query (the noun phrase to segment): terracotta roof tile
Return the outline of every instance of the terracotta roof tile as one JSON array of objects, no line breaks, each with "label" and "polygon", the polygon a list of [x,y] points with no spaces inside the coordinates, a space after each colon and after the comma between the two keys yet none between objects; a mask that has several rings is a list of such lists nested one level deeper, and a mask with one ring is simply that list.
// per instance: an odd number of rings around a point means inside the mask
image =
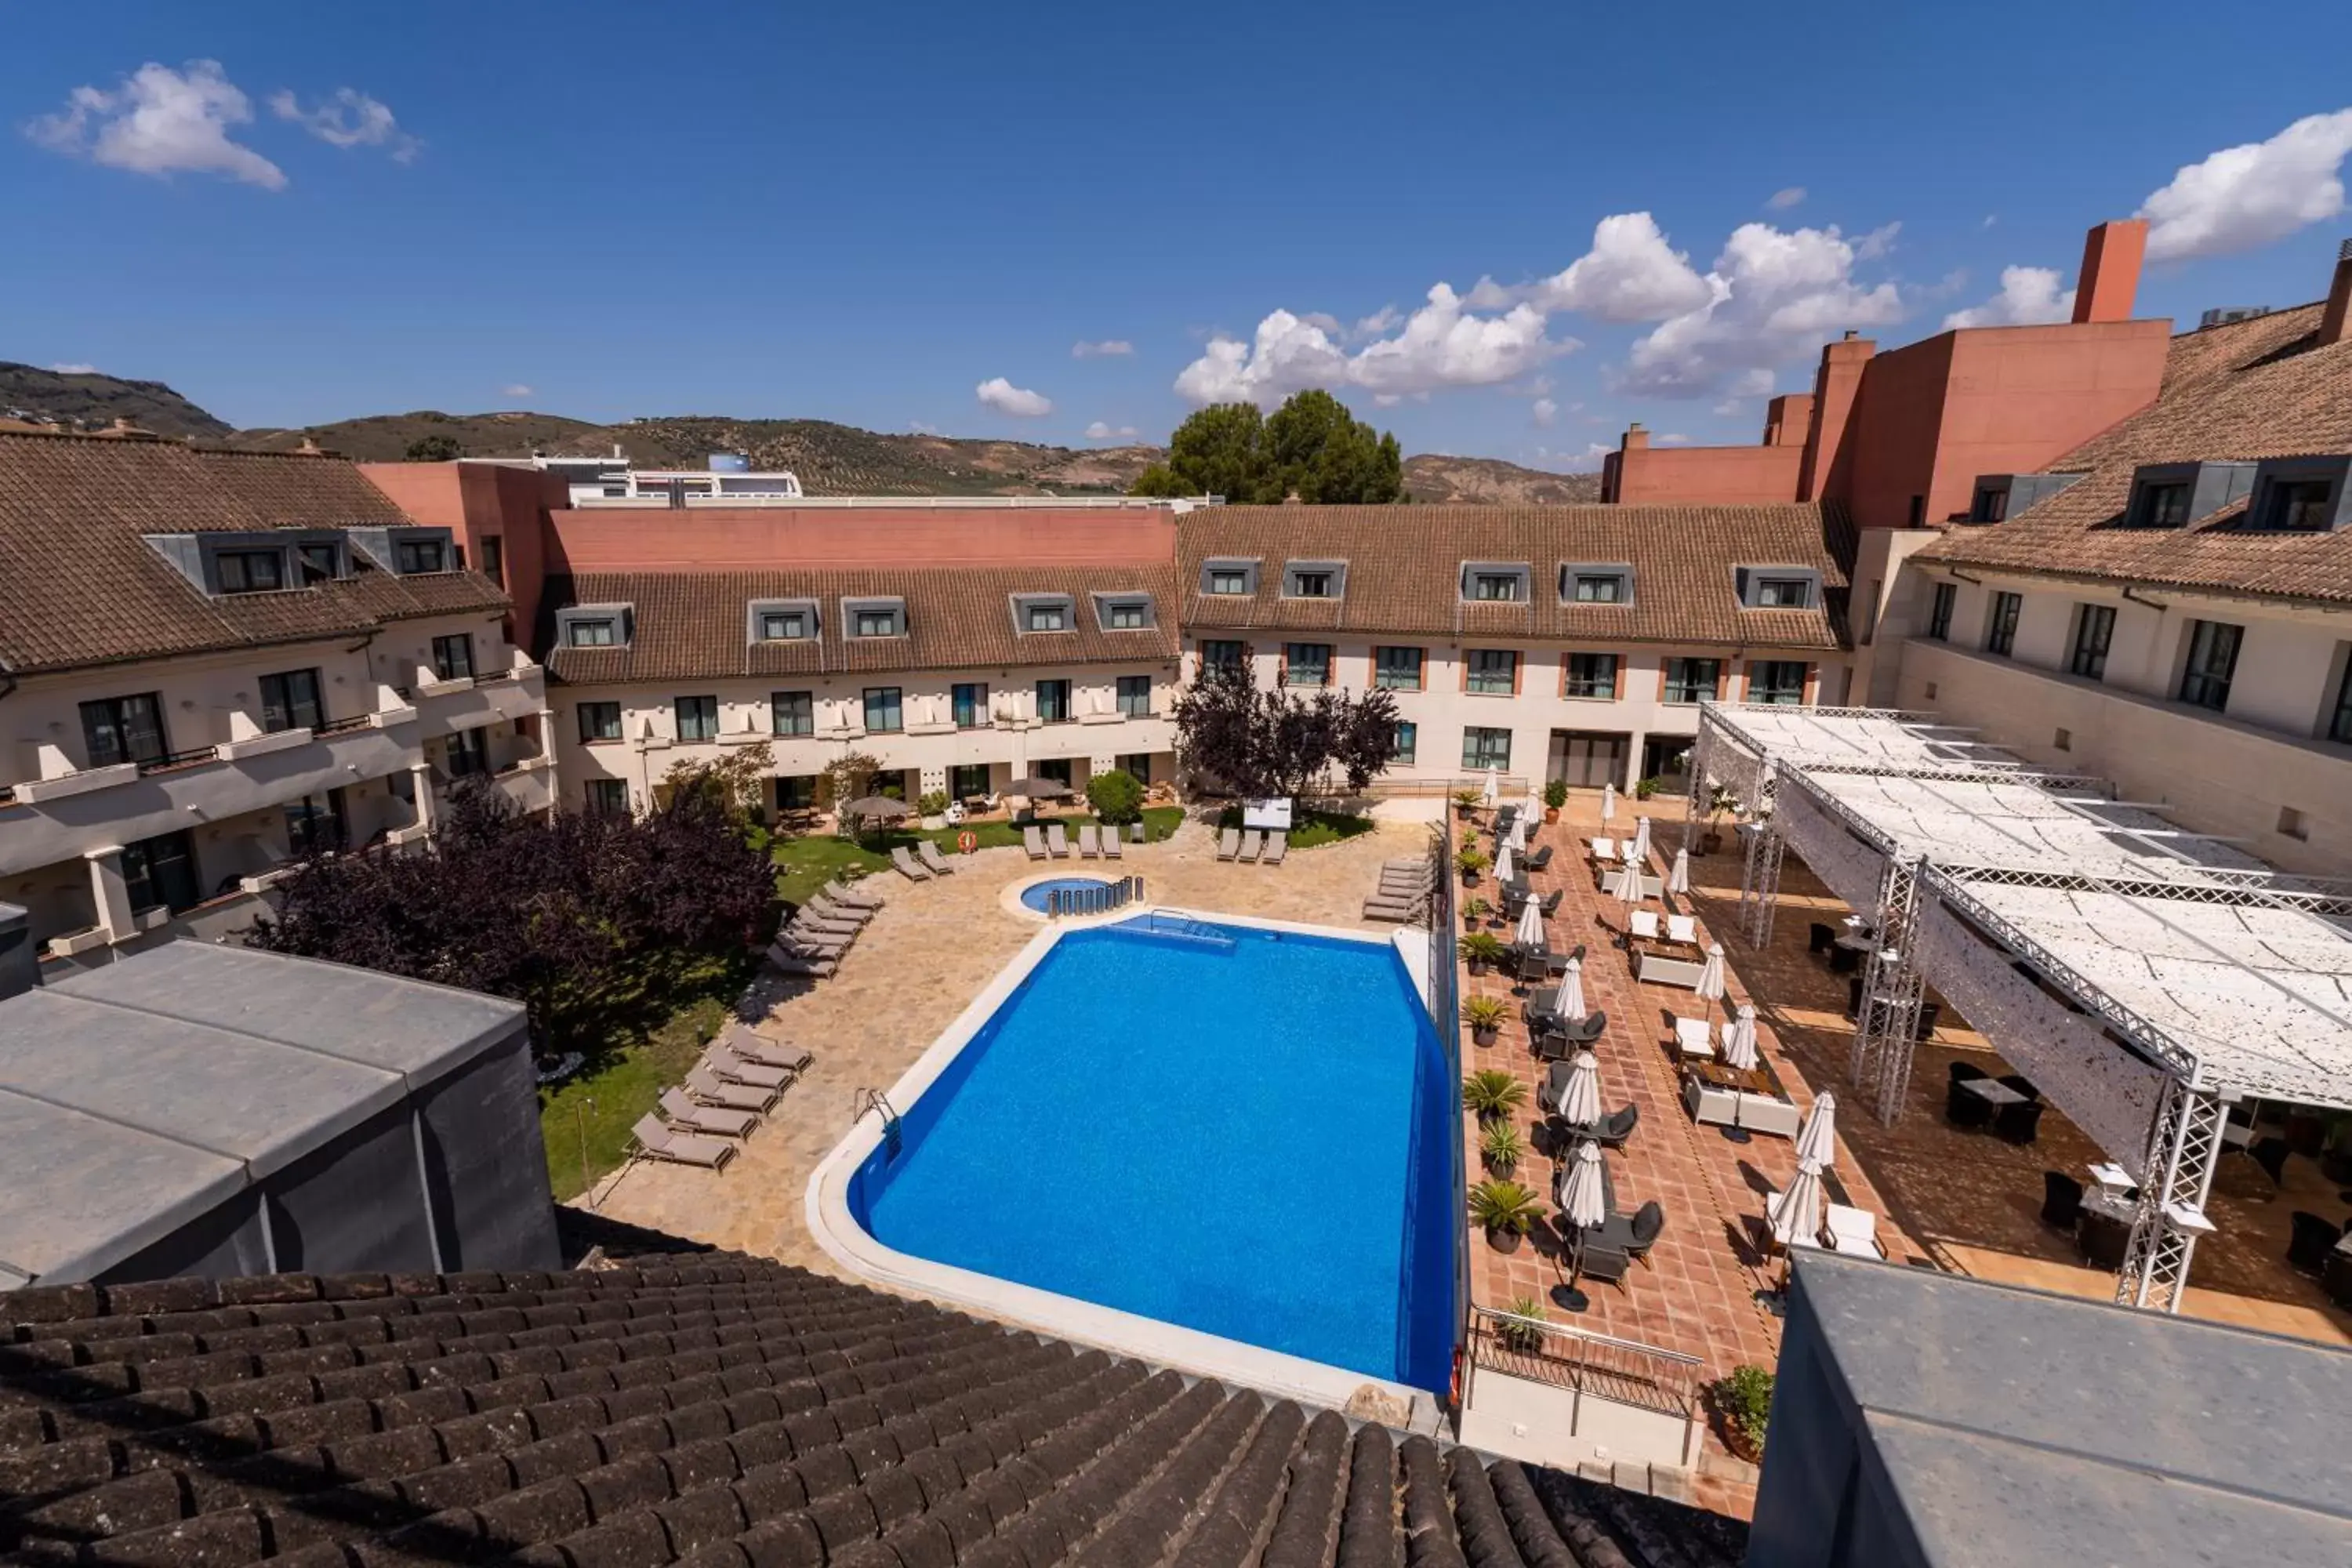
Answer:
[{"label": "terracotta roof tile", "polygon": [[[1600,506],[1223,507],[1195,511],[1180,520],[1178,584],[1186,631],[1270,629],[1425,636],[1465,635],[1552,641],[1738,645],[1828,649],[1843,647],[1854,533],[1842,510],[1809,505],[1686,507]],[[1738,602],[1736,572],[1758,564],[1804,566],[1822,573],[1824,603],[1805,610],[1748,609]],[[1558,580],[1561,565],[1621,563],[1633,567],[1633,603],[1623,605],[1561,604]],[[1528,565],[1532,597],[1526,603],[1465,602],[1460,570],[1470,561]],[[1342,596],[1333,601],[1286,598],[1282,593],[1285,563],[1294,561],[1345,561]],[[1213,558],[1260,561],[1256,595],[1241,597],[1202,593],[1202,564]]]},{"label": "terracotta roof tile", "polygon": [[[550,578],[540,636],[551,677],[575,684],[699,678],[1171,660],[1176,655],[1172,582],[1168,567],[915,568],[707,573],[590,573]],[[555,645],[555,612],[580,605],[633,605],[634,641],[626,647],[579,648]],[[816,600],[821,637],[807,641],[753,643],[748,639],[748,607],[754,600]],[[908,630],[903,637],[861,639],[845,636],[843,598],[904,599]],[[1013,595],[1068,595],[1075,601],[1070,632],[1015,633]],[[1153,602],[1153,626],[1139,630],[1103,630],[1090,595],[1100,592],[1148,595]]]},{"label": "terracotta roof tile", "polygon": [[372,570],[348,581],[285,592],[210,599],[157,554],[142,537],[150,534],[404,525],[410,520],[346,461],[322,457],[205,451],[173,443],[47,434],[0,434],[0,667],[17,673],[195,653],[303,638],[360,633],[388,621],[436,614],[502,610],[509,601],[488,580],[467,572],[403,579]]},{"label": "terracotta roof tile", "polygon": [[2337,602],[2352,601],[2352,533],[2281,534],[2244,530],[2242,504],[2175,530],[2122,527],[2135,469],[2141,465],[2197,460],[2238,460],[2352,451],[2352,340],[2323,347],[2313,343],[2322,307],[2315,304],[2174,338],[2158,401],[2050,465],[2051,471],[2085,473],[2085,479],[1999,525],[1960,526],[1915,558],[1920,562]]}]

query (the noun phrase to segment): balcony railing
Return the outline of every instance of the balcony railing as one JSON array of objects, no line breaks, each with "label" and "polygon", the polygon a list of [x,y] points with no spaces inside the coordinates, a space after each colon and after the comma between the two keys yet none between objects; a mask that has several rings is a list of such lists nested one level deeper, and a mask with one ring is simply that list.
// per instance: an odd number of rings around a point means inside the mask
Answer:
[{"label": "balcony railing", "polygon": [[156,757],[138,761],[138,772],[143,776],[176,771],[218,761],[219,755],[215,746],[209,745],[200,748],[163,753]]},{"label": "balcony railing", "polygon": [[1528,1319],[1474,1306],[1469,1327],[1469,1372],[1463,1394],[1465,1405],[1472,1400],[1476,1371],[1485,1368],[1549,1386],[1688,1420],[1697,1419],[1701,1362],[1697,1357],[1563,1325]]}]

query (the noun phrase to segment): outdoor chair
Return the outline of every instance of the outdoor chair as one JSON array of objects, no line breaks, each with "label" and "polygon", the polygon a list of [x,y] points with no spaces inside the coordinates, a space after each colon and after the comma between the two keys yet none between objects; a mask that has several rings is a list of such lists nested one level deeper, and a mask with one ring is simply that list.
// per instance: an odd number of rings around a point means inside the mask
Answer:
[{"label": "outdoor chair", "polygon": [[2331,1300],[2340,1307],[2352,1309],[2352,1254],[2332,1250],[2326,1259],[2323,1272],[2324,1286]]},{"label": "outdoor chair", "polygon": [[779,941],[790,941],[796,951],[838,959],[845,953],[853,940],[849,936],[834,933],[808,926],[796,921],[780,931]]},{"label": "outdoor chair", "polygon": [[957,868],[941,855],[938,847],[932,840],[925,839],[919,842],[917,847],[917,854],[921,864],[935,874],[950,874]]},{"label": "outdoor chair", "polygon": [[1657,913],[1647,910],[1636,910],[1629,916],[1629,931],[1634,937],[1648,940],[1656,940],[1662,935]]},{"label": "outdoor chair", "polygon": [[886,900],[880,896],[836,879],[825,884],[822,891],[825,896],[845,905],[877,911]]},{"label": "outdoor chair", "polygon": [[1549,865],[1555,850],[1549,843],[1538,847],[1521,862],[1528,870],[1536,871],[1545,869]]},{"label": "outdoor chair", "polygon": [[1219,840],[1218,859],[1222,861],[1232,861],[1238,858],[1241,847],[1241,831],[1237,828],[1228,827],[1222,830]]},{"label": "outdoor chair", "polygon": [[1255,863],[1265,849],[1265,836],[1263,831],[1250,830],[1245,828],[1243,832],[1239,860],[1244,863]]},{"label": "outdoor chair", "polygon": [[1046,841],[1049,853],[1054,858],[1066,858],[1071,857],[1071,847],[1065,826],[1057,821],[1048,824],[1045,828]]},{"label": "outdoor chair", "polygon": [[1522,1004],[1522,1020],[1532,1025],[1539,1019],[1557,1019],[1559,986],[1553,985],[1533,990]]},{"label": "outdoor chair", "polygon": [[1028,858],[1034,861],[1045,859],[1048,853],[1041,829],[1034,825],[1024,826],[1022,830],[1024,846]]},{"label": "outdoor chair", "polygon": [[2022,1075],[2009,1074],[2000,1076],[1998,1081],[2026,1098],[2029,1101],[2038,1101],[2041,1098],[2038,1089]]},{"label": "outdoor chair", "polygon": [[1833,950],[1835,946],[1836,931],[1830,924],[1815,921],[1809,925],[1809,954],[1819,955]]},{"label": "outdoor chair", "polygon": [[2256,1140],[2248,1145],[2247,1153],[2269,1176],[2274,1185],[2283,1185],[2284,1163],[2291,1148],[2283,1138],[2273,1136]]},{"label": "outdoor chair", "polygon": [[1555,914],[1564,897],[1564,889],[1556,889],[1539,900],[1538,906],[1543,917],[1549,918]]},{"label": "outdoor chair", "polygon": [[[1580,1272],[1583,1278],[1622,1286],[1632,1264],[1632,1255],[1625,1250],[1587,1243],[1581,1253]],[[1572,1231],[1570,1241],[1573,1245]]]},{"label": "outdoor chair", "polygon": [[1937,1026],[1942,1005],[1934,1001],[1923,1001],[1919,1006],[1915,1039],[1919,1042],[1926,1042],[1931,1038]]},{"label": "outdoor chair", "polygon": [[740,1023],[730,1023],[718,1037],[737,1056],[748,1061],[796,1073],[806,1070],[813,1061],[813,1054],[804,1047],[786,1043],[768,1040]]},{"label": "outdoor chair", "polygon": [[826,915],[809,905],[804,905],[794,914],[792,923],[794,928],[805,931],[821,940],[852,941],[861,931],[865,921]]},{"label": "outdoor chair", "polygon": [[905,846],[897,846],[892,848],[890,858],[895,868],[910,880],[919,881],[930,879],[931,873],[916,861]]},{"label": "outdoor chair", "polygon": [[1948,1073],[1950,1082],[1955,1085],[1967,1080],[1981,1079],[1987,1076],[1983,1069],[1969,1062],[1956,1060],[1948,1065]]},{"label": "outdoor chair", "polygon": [[1556,1138],[1566,1140],[1561,1146],[1572,1146],[1573,1140],[1591,1139],[1607,1149],[1622,1149],[1628,1142],[1639,1121],[1639,1104],[1629,1103],[1614,1113],[1605,1116],[1601,1121],[1585,1125],[1572,1125],[1560,1121],[1555,1114],[1553,1118]]},{"label": "outdoor chair", "polygon": [[649,1111],[638,1120],[632,1130],[640,1153],[646,1157],[716,1170],[722,1168],[737,1152],[737,1146],[711,1138],[668,1128]]},{"label": "outdoor chair", "polygon": [[1830,968],[1833,973],[1853,973],[1860,968],[1864,954],[1858,949],[1832,944],[1829,952]]},{"label": "outdoor chair", "polygon": [[1563,1061],[1551,1065],[1543,1083],[1538,1086],[1537,1097],[1538,1109],[1548,1116],[1555,1116],[1562,1095],[1573,1069],[1570,1063]]},{"label": "outdoor chair", "polygon": [[1498,807],[1494,821],[1494,829],[1498,837],[1508,834],[1519,814],[1519,808],[1513,805],[1505,805]]},{"label": "outdoor chair", "polygon": [[823,920],[836,925],[860,929],[873,919],[877,911],[869,909],[839,903],[821,891],[813,895],[803,907]]},{"label": "outdoor chair", "polygon": [[2003,1141],[2021,1146],[2032,1144],[2037,1139],[2038,1122],[2046,1108],[2037,1100],[2001,1105],[1993,1117],[1993,1130]]},{"label": "outdoor chair", "polygon": [[714,1041],[700,1059],[720,1080],[762,1089],[782,1089],[793,1076],[789,1069],[765,1065],[739,1056],[723,1041]]},{"label": "outdoor chair", "polygon": [[723,1083],[705,1066],[698,1064],[686,1074],[685,1084],[687,1091],[695,1100],[704,1104],[763,1113],[772,1108],[780,1096],[777,1091],[747,1085]]},{"label": "outdoor chair", "polygon": [[1845,1016],[1850,1020],[1858,1021],[1861,1014],[1864,977],[1857,973],[1850,976],[1848,998]]},{"label": "outdoor chair", "polygon": [[2344,1235],[2342,1227],[2320,1215],[2304,1211],[2294,1211],[2290,1215],[2291,1237],[2285,1257],[2290,1266],[2300,1272],[2315,1277],[2323,1271],[2328,1257]]},{"label": "outdoor chair", "polygon": [[1547,949],[1513,946],[1507,953],[1514,979],[1522,982],[1541,980],[1550,973],[1555,955]]},{"label": "outdoor chair", "polygon": [[2122,1267],[2132,1227],[2128,1223],[2095,1210],[2082,1212],[2077,1236],[2078,1250],[2086,1262],[2102,1268],[2117,1269]]},{"label": "outdoor chair", "polygon": [[1674,942],[1695,947],[1698,940],[1695,917],[1678,914],[1669,914],[1666,918],[1667,939]]},{"label": "outdoor chair", "polygon": [[1979,1130],[1987,1126],[1992,1121],[1993,1110],[1990,1102],[1966,1090],[1959,1080],[1956,1080],[1948,1087],[1946,1111],[1947,1121],[1956,1127]]},{"label": "outdoor chair", "polygon": [[2081,1204],[2085,1189],[2081,1182],[2063,1172],[2048,1169],[2043,1173],[2045,1198],[2041,1212],[2042,1222],[2062,1230],[2073,1231],[2081,1215]]},{"label": "outdoor chair", "polygon": [[1583,1019],[1573,1024],[1555,1018],[1538,1028],[1537,1042],[1539,1056],[1549,1062],[1561,1060],[1597,1041],[1606,1024],[1606,1012],[1596,1010]]},{"label": "outdoor chair", "polygon": [[1267,835],[1265,848],[1261,856],[1261,863],[1269,866],[1281,864],[1286,855],[1287,835],[1286,831],[1271,830]]},{"label": "outdoor chair", "polygon": [[1099,828],[1094,824],[1085,824],[1078,827],[1076,845],[1079,857],[1083,858],[1099,858]]},{"label": "outdoor chair", "polygon": [[1106,825],[1101,835],[1100,843],[1101,855],[1108,859],[1118,859],[1123,858],[1120,831],[1118,826]]},{"label": "outdoor chair", "polygon": [[1664,1221],[1662,1203],[1653,1199],[1644,1202],[1635,1213],[1631,1223],[1631,1244],[1626,1250],[1635,1261],[1647,1263],[1647,1255],[1663,1231]]},{"label": "outdoor chair", "polygon": [[664,1089],[658,1100],[659,1109],[669,1123],[684,1131],[735,1138],[747,1138],[759,1122],[759,1116],[752,1111],[696,1105],[675,1087]]},{"label": "outdoor chair", "polygon": [[796,951],[788,943],[780,942],[771,947],[767,955],[768,963],[782,973],[810,978],[827,978],[837,970],[837,960],[830,956]]}]

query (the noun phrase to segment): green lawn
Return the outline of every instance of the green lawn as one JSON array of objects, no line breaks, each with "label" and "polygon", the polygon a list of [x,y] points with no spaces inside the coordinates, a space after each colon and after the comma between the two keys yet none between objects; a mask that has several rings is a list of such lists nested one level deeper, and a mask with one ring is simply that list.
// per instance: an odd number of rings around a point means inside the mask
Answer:
[{"label": "green lawn", "polygon": [[[1292,849],[1307,849],[1346,840],[1372,830],[1375,825],[1370,817],[1306,809],[1297,812],[1288,841]],[[1219,819],[1219,828],[1242,826],[1243,808],[1237,805],[1225,807]]]},{"label": "green lawn", "polygon": [[[1015,847],[1022,843],[1021,828],[1009,822],[994,821],[932,831],[896,828],[850,840],[822,833],[780,842],[772,852],[779,869],[779,895],[795,904],[803,902],[832,878],[853,868],[867,874],[890,869],[889,850],[893,846],[911,846],[927,837],[951,852],[961,831],[972,831],[981,848]],[[1141,814],[1149,838],[1156,842],[1171,835],[1185,815],[1180,806],[1147,807]],[[1097,819],[1075,814],[1055,818],[1071,827]]]}]

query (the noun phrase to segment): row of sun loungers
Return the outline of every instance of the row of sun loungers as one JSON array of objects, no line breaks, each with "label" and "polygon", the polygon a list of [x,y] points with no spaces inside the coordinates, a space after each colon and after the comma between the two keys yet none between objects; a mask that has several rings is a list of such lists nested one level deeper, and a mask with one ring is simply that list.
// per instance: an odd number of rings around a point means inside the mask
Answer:
[{"label": "row of sun loungers", "polygon": [[953,874],[956,867],[940,854],[935,842],[928,838],[918,841],[912,853],[906,846],[894,847],[890,853],[893,865],[903,875],[912,881],[929,880],[933,877]]},{"label": "row of sun loungers", "polygon": [[[1025,854],[1033,860],[1070,858],[1073,847],[1065,825],[1057,821],[1042,826],[1032,825],[1023,827]],[[1118,830],[1116,826],[1084,824],[1077,826],[1076,853],[1080,858],[1122,859],[1123,854]]]},{"label": "row of sun loungers", "polygon": [[1363,918],[1403,923],[1416,918],[1425,910],[1433,888],[1434,865],[1429,857],[1410,857],[1384,862],[1377,889],[1363,905]]},{"label": "row of sun loungers", "polygon": [[857,934],[880,909],[879,896],[862,892],[836,880],[811,898],[780,931],[767,955],[771,964],[784,973],[819,978],[831,975]]},{"label": "row of sun loungers", "polygon": [[1255,862],[1269,865],[1280,865],[1286,856],[1287,834],[1282,830],[1248,830],[1230,827],[1222,830],[1219,843],[1218,860],[1224,861]]},{"label": "row of sun loungers", "polygon": [[658,1100],[658,1112],[647,1112],[632,1129],[642,1157],[718,1170],[726,1165],[793,1081],[814,1059],[806,1049],[768,1040],[740,1023],[730,1023],[685,1077],[684,1084],[665,1089]]}]

